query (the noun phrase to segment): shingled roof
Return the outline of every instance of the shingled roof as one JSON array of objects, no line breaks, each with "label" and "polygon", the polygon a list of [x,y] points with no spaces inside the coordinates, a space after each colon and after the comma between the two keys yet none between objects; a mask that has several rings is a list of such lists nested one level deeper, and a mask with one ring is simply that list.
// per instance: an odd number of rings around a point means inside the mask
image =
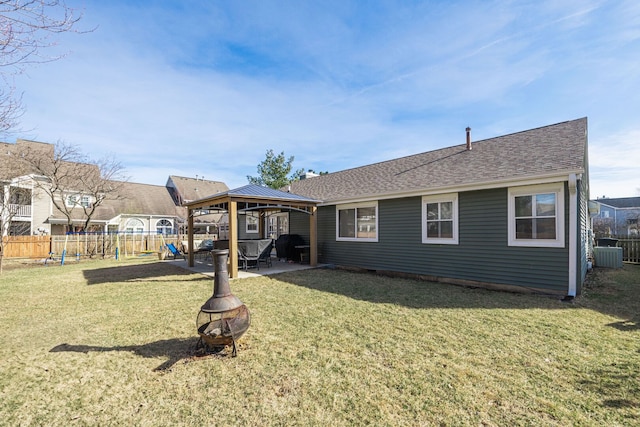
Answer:
[{"label": "shingled roof", "polygon": [[[109,199],[105,200],[101,205],[96,208],[96,211],[92,218],[93,221],[107,221],[112,219],[121,214],[142,215],[148,216],[151,213],[156,216],[160,216],[164,215],[173,217],[177,216],[185,218],[187,209],[176,205],[166,187],[162,186],[136,183],[124,182],[118,192],[118,200]],[[84,218],[83,209],[74,209],[72,217],[75,219],[80,219]],[[54,213],[51,219],[65,219],[65,216],[54,208]]]},{"label": "shingled roof", "polygon": [[624,198],[606,198],[598,199],[597,202],[613,207],[618,208],[640,208],[640,197],[628,197]]},{"label": "shingled roof", "polygon": [[186,203],[206,197],[215,194],[229,190],[228,186],[224,183],[219,181],[213,181],[205,180],[202,178],[190,178],[171,175],[168,180],[167,187],[174,187],[182,199],[177,201],[179,204]]},{"label": "shingled roof", "polygon": [[459,145],[302,180],[292,182],[290,192],[319,200],[325,203],[380,197],[392,197],[420,191],[430,191],[472,185],[485,185],[545,176],[586,172],[587,128],[587,118],[583,118],[484,140],[473,142],[471,150],[467,150],[466,144]]}]

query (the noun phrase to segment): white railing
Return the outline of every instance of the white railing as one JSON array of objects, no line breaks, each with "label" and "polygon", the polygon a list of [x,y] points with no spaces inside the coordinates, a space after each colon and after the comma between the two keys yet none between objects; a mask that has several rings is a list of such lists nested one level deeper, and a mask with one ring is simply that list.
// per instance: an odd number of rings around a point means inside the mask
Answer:
[{"label": "white railing", "polygon": [[31,216],[31,205],[11,204],[9,204],[9,212],[15,217],[23,217],[30,218]]}]

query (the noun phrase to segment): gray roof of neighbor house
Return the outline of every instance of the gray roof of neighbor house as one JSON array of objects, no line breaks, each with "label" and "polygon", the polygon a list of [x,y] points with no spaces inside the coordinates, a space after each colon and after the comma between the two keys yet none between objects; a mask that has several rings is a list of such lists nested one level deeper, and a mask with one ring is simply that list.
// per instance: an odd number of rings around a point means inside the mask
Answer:
[{"label": "gray roof of neighbor house", "polygon": [[185,203],[196,200],[229,190],[228,186],[224,182],[214,181],[210,181],[202,179],[176,176],[171,175],[168,179],[167,186],[174,186],[182,198],[181,203]]},{"label": "gray roof of neighbor house", "polygon": [[[119,215],[131,214],[176,217],[186,217],[186,208],[177,206],[166,187],[162,186],[127,182],[123,182],[120,189],[117,194],[120,199],[114,200],[110,198],[101,203],[96,209],[96,211],[92,218],[92,221],[107,221],[112,219]],[[73,218],[80,219],[84,218],[83,209],[74,209]],[[53,218],[59,220],[67,218],[54,208],[54,213]]]},{"label": "gray roof of neighbor house", "polygon": [[[470,150],[463,144],[306,179],[292,182],[289,190],[293,193],[320,200],[326,203],[380,197],[398,197],[404,194],[473,185],[481,185],[554,175],[587,172],[586,158],[587,148],[587,117],[475,142]],[[461,132],[461,139],[466,139]]]},{"label": "gray roof of neighbor house", "polygon": [[640,208],[640,197],[628,197],[626,198],[604,198],[596,200],[597,202],[616,208]]},{"label": "gray roof of neighbor house", "polygon": [[12,143],[0,142],[0,179],[8,180],[12,178],[30,174],[34,172],[33,167],[21,159],[21,154],[38,152],[53,158],[54,152],[54,145],[40,142],[21,139],[17,139],[16,143]]}]

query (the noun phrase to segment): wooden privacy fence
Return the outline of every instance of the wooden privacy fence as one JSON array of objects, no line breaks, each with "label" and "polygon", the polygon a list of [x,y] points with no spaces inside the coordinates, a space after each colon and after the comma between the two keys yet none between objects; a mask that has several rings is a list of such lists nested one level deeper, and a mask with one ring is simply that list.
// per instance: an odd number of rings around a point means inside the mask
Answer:
[{"label": "wooden privacy fence", "polygon": [[627,238],[619,238],[617,245],[618,246],[623,248],[623,262],[636,263],[640,263],[640,238],[633,238],[635,239]]},{"label": "wooden privacy fence", "polygon": [[[8,236],[4,238],[4,256],[8,258],[47,258],[51,252],[56,257],[60,257],[66,247],[66,259],[93,257],[114,257],[118,247],[120,256],[136,256],[147,253],[158,252],[163,245],[173,243],[180,249],[180,242],[187,239],[186,235],[131,234],[124,233],[118,234],[89,234],[79,234],[56,236]],[[198,235],[198,239],[212,238],[207,235]]]},{"label": "wooden privacy fence", "polygon": [[45,258],[49,256],[51,245],[51,236],[5,236],[3,239],[3,247],[4,257],[11,258]]}]

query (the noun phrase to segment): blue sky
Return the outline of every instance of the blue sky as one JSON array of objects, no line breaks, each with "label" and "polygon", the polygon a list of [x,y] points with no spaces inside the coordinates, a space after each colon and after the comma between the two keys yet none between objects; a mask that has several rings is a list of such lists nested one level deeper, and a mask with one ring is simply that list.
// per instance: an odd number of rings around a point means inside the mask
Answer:
[{"label": "blue sky", "polygon": [[13,136],[53,143],[60,141],[75,144],[95,157],[113,154],[121,161],[134,182],[164,185],[170,174],[224,181],[231,188],[245,185],[268,149],[295,156],[294,167],[331,172],[440,148],[465,143],[465,127],[471,127],[473,141],[588,116],[591,198],[640,196],[640,4],[636,1],[379,1],[307,1],[72,1],[67,4],[85,11],[80,28],[97,28],[91,33],[62,35],[57,50],[68,54],[59,61],[34,66],[16,80],[27,108],[22,120],[23,131]]}]

